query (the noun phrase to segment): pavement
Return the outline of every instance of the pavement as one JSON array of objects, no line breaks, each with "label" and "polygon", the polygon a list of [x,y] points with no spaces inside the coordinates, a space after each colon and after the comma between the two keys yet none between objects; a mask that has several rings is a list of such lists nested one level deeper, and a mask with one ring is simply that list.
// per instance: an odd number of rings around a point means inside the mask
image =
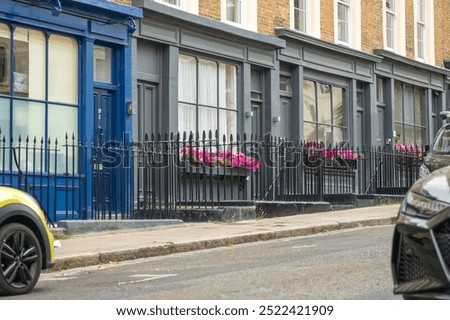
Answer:
[{"label": "pavement", "polygon": [[119,230],[84,233],[67,236],[60,233],[54,232],[61,245],[55,248],[55,267],[49,271],[59,271],[73,268],[112,263],[142,258],[166,255],[176,253],[215,248],[253,242],[271,240],[283,238],[311,235],[333,231],[361,227],[393,224],[397,216],[399,204],[390,204],[361,208],[296,215],[272,218],[265,218],[227,222],[202,222],[186,223],[169,220],[165,223],[161,220],[153,226],[137,228],[136,226]]}]

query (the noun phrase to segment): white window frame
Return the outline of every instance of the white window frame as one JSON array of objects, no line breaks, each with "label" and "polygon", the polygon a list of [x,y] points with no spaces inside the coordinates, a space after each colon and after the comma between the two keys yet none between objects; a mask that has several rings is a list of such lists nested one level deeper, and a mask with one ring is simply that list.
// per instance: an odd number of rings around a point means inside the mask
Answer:
[{"label": "white window frame", "polygon": [[395,24],[393,27],[394,30],[393,35],[393,45],[392,47],[388,45],[388,31],[387,27],[388,11],[393,11],[388,9],[386,5],[386,1],[383,1],[383,34],[384,36],[383,41],[383,45],[386,50],[392,51],[402,56],[406,56],[406,27],[405,4],[405,0],[390,0],[395,2]]},{"label": "white window frame", "polygon": [[[395,51],[396,43],[396,38],[395,34],[396,32],[397,8],[396,4],[396,0],[390,0],[391,5],[392,3],[392,8],[388,8],[387,4],[386,7],[385,11],[386,19],[385,30],[386,38],[386,48]],[[388,24],[389,20],[391,20],[391,29],[389,29]],[[385,1],[386,4],[389,1]]]},{"label": "white window frame", "polygon": [[[293,29],[303,33],[307,33],[308,31],[308,20],[307,18],[309,6],[308,0],[293,0]],[[296,16],[303,17],[302,22],[303,20],[302,26],[296,24]],[[303,9],[300,8],[295,6],[295,1],[303,2]]]},{"label": "white window frame", "polygon": [[416,26],[415,37],[416,57],[418,60],[425,61],[426,53],[426,30],[427,26],[426,21],[426,12],[427,12],[424,0],[416,0]]},{"label": "white window frame", "polygon": [[[230,23],[241,25],[243,20],[243,1],[241,0],[225,0],[226,11],[225,12],[225,19]],[[228,5],[229,1],[230,1],[234,2],[234,6],[236,6],[235,11],[235,15],[237,12],[237,16],[235,20],[229,20],[228,17]]]},{"label": "white window frame", "polygon": [[[337,0],[334,2],[335,22],[335,43],[347,46],[353,49],[357,50],[361,50],[361,0]],[[340,22],[338,18],[338,9],[339,5],[343,5],[347,6],[348,10],[348,14],[347,29],[346,29],[348,40],[347,38],[347,42],[339,39],[339,32]]]},{"label": "white window frame", "polygon": [[221,21],[228,24],[249,30],[251,31],[258,32],[258,0],[237,0],[240,6],[240,12],[241,22],[239,23],[227,20],[227,0],[221,0]]},{"label": "white window frame", "polygon": [[199,13],[199,0],[176,0],[176,4],[172,4],[165,1],[167,0],[154,0],[168,6],[178,9],[180,9],[187,12],[198,15]]},{"label": "white window frame", "polygon": [[306,31],[301,31],[295,28],[295,13],[294,0],[290,0],[290,28],[293,30],[304,33],[317,38],[320,38],[321,33],[320,26],[320,1],[314,0],[305,0],[306,4],[306,8],[305,23]]},{"label": "white window frame", "polygon": [[[337,0],[336,9],[336,37],[337,43],[348,45],[350,44],[350,9],[351,5],[350,0]],[[340,20],[339,17],[339,8],[341,7],[346,10],[346,16],[347,20]],[[342,26],[345,25],[344,32],[346,33],[343,35],[341,34]]]},{"label": "white window frame", "polygon": [[[421,14],[420,2],[419,0],[415,0],[414,13],[414,32],[415,36],[414,41],[415,55],[415,59],[421,62],[423,62],[431,65],[435,65],[435,59],[434,20],[434,0],[423,0],[423,11]],[[420,32],[421,27],[423,32],[422,39],[419,39]],[[423,45],[422,50],[422,55],[420,54],[421,50],[421,44]]]},{"label": "white window frame", "polygon": [[175,4],[168,2],[171,0],[160,0],[163,2],[167,4],[179,7],[181,7],[181,4],[182,0],[175,0],[176,3]]}]

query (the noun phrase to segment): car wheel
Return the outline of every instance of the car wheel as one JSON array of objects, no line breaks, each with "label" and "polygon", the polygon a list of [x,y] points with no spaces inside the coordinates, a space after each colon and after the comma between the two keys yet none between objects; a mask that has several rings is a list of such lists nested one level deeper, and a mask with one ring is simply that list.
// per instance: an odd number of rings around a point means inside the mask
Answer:
[{"label": "car wheel", "polygon": [[24,294],[33,289],[39,278],[42,266],[42,254],[38,239],[32,231],[24,225],[17,223],[10,223],[0,228],[0,260],[1,264],[0,277],[0,290],[3,294],[12,295]]}]

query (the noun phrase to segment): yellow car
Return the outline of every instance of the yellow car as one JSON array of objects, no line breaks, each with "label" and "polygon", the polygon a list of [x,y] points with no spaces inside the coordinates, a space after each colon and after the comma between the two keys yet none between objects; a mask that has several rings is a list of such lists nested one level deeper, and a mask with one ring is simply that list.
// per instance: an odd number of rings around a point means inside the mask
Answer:
[{"label": "yellow car", "polygon": [[54,242],[53,236],[47,226],[47,222],[44,214],[36,200],[28,194],[13,188],[4,187],[0,187],[0,261],[1,265],[0,276],[0,294],[7,295],[12,295],[25,294],[34,288],[40,276],[41,270],[51,268],[54,264],[54,250],[53,246]]}]

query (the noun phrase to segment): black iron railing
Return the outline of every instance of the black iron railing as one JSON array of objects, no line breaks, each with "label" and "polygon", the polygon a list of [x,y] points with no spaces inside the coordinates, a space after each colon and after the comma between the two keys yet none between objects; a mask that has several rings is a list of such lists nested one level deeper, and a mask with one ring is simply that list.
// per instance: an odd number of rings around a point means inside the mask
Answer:
[{"label": "black iron railing", "polygon": [[333,195],[378,194],[403,195],[417,178],[421,161],[420,149],[396,150],[389,148],[371,148],[367,150],[354,150],[350,148],[325,148],[321,145],[302,141],[293,142],[273,137],[239,136],[226,138],[204,133],[200,135],[161,134],[148,136],[141,142],[110,141],[93,143],[87,139],[79,140],[74,136],[66,136],[62,141],[31,138],[12,140],[0,136],[0,181],[2,185],[15,187],[26,191],[38,199],[52,221],[77,219],[173,218],[178,210],[248,205],[260,201],[323,201]]}]

